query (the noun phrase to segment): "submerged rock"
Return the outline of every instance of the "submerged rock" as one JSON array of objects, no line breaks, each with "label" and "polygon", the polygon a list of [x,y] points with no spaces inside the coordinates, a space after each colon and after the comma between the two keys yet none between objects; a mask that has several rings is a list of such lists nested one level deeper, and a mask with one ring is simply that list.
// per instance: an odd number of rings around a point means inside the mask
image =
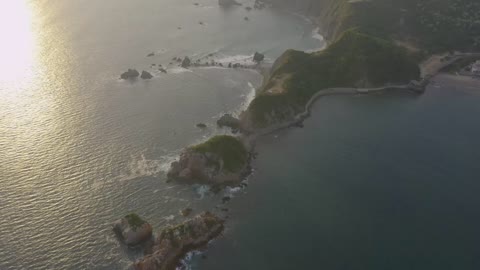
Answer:
[{"label": "submerged rock", "polygon": [[132,79],[136,78],[141,74],[135,69],[127,69],[129,70],[121,74],[121,79]]},{"label": "submerged rock", "polygon": [[202,129],[207,128],[207,125],[203,123],[200,123],[195,126]]},{"label": "submerged rock", "polygon": [[152,228],[150,224],[145,221],[136,214],[133,213],[128,215],[114,223],[113,229],[121,238],[127,245],[136,245],[142,242],[151,238],[152,234]]},{"label": "submerged rock", "polygon": [[150,73],[146,71],[142,71],[141,78],[144,79],[149,79],[153,78],[152,74],[150,74]]},{"label": "submerged rock", "polygon": [[156,55],[154,54],[156,53],[152,52],[148,54],[147,57],[152,57]]},{"label": "submerged rock", "polygon": [[258,63],[264,60],[265,56],[263,54],[256,52],[254,55],[253,60]]},{"label": "submerged rock", "polygon": [[134,263],[134,269],[139,270],[166,270],[175,269],[179,264],[181,259],[189,252],[207,245],[209,241],[220,235],[224,228],[224,220],[223,220],[209,212],[205,212],[179,225],[168,227],[162,230],[160,234],[155,241],[152,249],[152,253]]}]

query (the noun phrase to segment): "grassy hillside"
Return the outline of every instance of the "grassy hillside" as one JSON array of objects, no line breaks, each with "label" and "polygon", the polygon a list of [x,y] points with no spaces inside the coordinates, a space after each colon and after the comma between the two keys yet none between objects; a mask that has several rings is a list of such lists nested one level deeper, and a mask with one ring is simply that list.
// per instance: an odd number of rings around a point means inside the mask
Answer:
[{"label": "grassy hillside", "polygon": [[355,27],[366,33],[385,38],[391,38],[406,40],[427,51],[464,50],[480,50],[480,1],[476,0],[367,0],[362,1],[338,0],[298,0],[294,1],[284,0],[268,0],[274,5],[291,8],[317,18],[322,28],[322,33],[331,40],[335,40],[343,31],[351,27]]},{"label": "grassy hillside", "polygon": [[411,39],[418,46],[429,51],[462,50],[471,50],[480,49],[480,1],[474,0],[405,0],[401,1],[395,0],[375,0],[355,5],[355,9],[353,22],[364,31],[373,34],[380,36],[387,36],[402,39]]},{"label": "grassy hillside", "polygon": [[361,33],[356,30],[348,30],[334,43],[326,50],[312,54],[291,50],[285,52],[283,56],[279,58],[275,64],[269,81],[250,105],[248,110],[250,119],[255,127],[265,126],[274,121],[281,121],[292,117],[297,113],[303,110],[305,105],[314,94],[323,89],[335,87],[370,87],[383,85],[387,83],[405,83],[419,77],[419,69],[414,57],[410,55],[402,48],[395,45],[389,41]]},{"label": "grassy hillside", "polygon": [[236,172],[242,169],[246,164],[248,160],[248,153],[244,145],[237,138],[230,136],[223,135],[221,136],[216,136],[201,144],[192,147],[192,151],[193,150],[200,153],[212,153],[217,155],[223,160],[225,169],[231,172]]}]

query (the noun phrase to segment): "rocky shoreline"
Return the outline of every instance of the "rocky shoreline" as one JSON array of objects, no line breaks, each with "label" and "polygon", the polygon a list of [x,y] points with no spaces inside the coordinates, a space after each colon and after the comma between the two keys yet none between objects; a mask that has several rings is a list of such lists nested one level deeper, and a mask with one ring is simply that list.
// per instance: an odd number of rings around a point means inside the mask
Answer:
[{"label": "rocky shoreline", "polygon": [[[310,97],[299,113],[294,113],[293,119],[273,124],[263,128],[255,128],[248,121],[248,111],[241,114],[239,119],[229,115],[223,116],[217,123],[220,127],[224,126],[232,128],[233,133],[239,133],[238,137],[228,136],[216,136],[201,144],[187,147],[182,152],[178,160],[173,162],[168,173],[168,181],[175,181],[182,184],[191,184],[195,183],[206,184],[218,191],[228,186],[241,186],[242,181],[251,173],[251,162],[255,156],[254,151],[255,140],[260,136],[271,134],[280,130],[292,127],[301,127],[304,120],[310,117],[312,107],[320,97],[332,95],[355,95],[366,94],[396,90],[412,92],[422,94],[429,82],[431,76],[426,76],[419,82],[414,81],[404,84],[388,84],[377,87],[331,87],[320,90]],[[162,269],[175,269],[179,262],[188,252],[204,246],[210,241],[222,233],[225,221],[210,212],[206,212],[191,219],[179,225],[163,229],[155,240],[152,249],[148,251],[145,257],[134,263],[134,268],[139,270]],[[259,63],[263,61],[265,56],[259,53],[255,53],[252,58],[257,64],[251,67],[238,64],[225,65],[212,60],[203,62],[199,59],[194,61],[188,57],[171,59],[175,63],[183,68],[216,66],[228,68],[259,68]],[[117,221],[116,230],[125,239],[129,239],[133,229],[126,216],[126,220]],[[151,227],[147,222],[140,223],[146,229],[132,240],[124,241],[128,244],[136,244],[150,237],[151,239]],[[128,70],[126,75],[121,74],[123,79],[137,78],[140,74],[135,70]],[[269,83],[270,71],[264,71],[264,86]],[[220,1],[220,5],[236,5],[236,1]],[[205,128],[206,124],[198,124],[198,128]],[[142,74],[144,79],[149,79],[147,74]],[[278,60],[271,69],[276,68]],[[329,33],[329,37],[335,36]],[[149,58],[155,54],[149,54]]]},{"label": "rocky shoreline", "polygon": [[187,253],[204,246],[221,234],[224,228],[224,220],[209,212],[205,212],[178,225],[164,228],[155,240],[151,249],[146,251],[147,255],[134,263],[133,267],[137,270],[174,270],[179,265],[180,261]]}]

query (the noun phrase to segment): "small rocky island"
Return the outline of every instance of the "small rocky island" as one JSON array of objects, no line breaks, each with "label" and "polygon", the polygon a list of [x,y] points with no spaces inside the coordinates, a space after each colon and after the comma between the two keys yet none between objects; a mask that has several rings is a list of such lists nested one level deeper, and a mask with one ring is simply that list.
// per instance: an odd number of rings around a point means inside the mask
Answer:
[{"label": "small rocky island", "polygon": [[124,243],[130,246],[136,245],[151,238],[152,234],[152,226],[141,218],[136,214],[132,213],[127,215],[121,219],[114,223],[113,229],[116,234],[121,238]]},{"label": "small rocky island", "polygon": [[136,69],[128,69],[126,72],[122,73],[120,77],[125,80],[128,79],[134,79],[141,75],[140,74]]},{"label": "small rocky island", "polygon": [[162,230],[160,234],[156,239],[150,254],[141,259],[134,264],[134,269],[139,270],[174,270],[178,266],[181,259],[189,252],[207,245],[209,241],[221,234],[224,228],[224,221],[215,215],[209,212],[205,212],[179,225],[168,227]]},{"label": "small rocky island", "polygon": [[232,136],[223,135],[214,137],[201,144],[186,148],[181,154],[179,160],[172,163],[168,175],[168,179],[185,183],[198,183],[209,184],[213,186],[224,186],[230,184],[235,184],[241,182],[243,177],[249,172],[249,154],[244,143],[237,138]]}]

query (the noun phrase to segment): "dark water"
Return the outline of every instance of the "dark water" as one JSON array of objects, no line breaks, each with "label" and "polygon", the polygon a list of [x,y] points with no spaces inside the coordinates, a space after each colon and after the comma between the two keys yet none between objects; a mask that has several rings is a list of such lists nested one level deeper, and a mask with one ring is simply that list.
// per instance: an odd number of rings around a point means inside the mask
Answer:
[{"label": "dark water", "polygon": [[476,118],[480,113],[480,81],[469,83],[450,78],[438,78],[425,95],[395,94],[348,97],[327,97],[316,103],[312,117],[306,121],[304,129],[293,129],[271,137],[264,138],[258,145],[259,158],[256,162],[257,169],[246,192],[232,201],[230,226],[225,236],[215,242],[207,253],[207,259],[196,258],[195,262],[198,269],[218,270],[223,269],[368,269],[372,270],[397,269],[456,269],[469,270],[480,269],[480,139],[480,127]]},{"label": "dark water", "polygon": [[[0,11],[0,37],[0,185],[0,269],[126,269],[141,253],[137,250],[130,250],[118,243],[111,230],[112,222],[133,210],[145,218],[157,229],[166,224],[180,222],[179,210],[191,206],[198,212],[218,204],[220,195],[201,198],[206,188],[166,184],[164,174],[170,162],[182,148],[224,131],[215,128],[215,120],[225,112],[238,112],[261,82],[261,76],[253,70],[237,70],[214,68],[183,69],[168,64],[174,56],[190,56],[195,60],[213,53],[215,61],[249,61],[255,51],[264,52],[270,62],[287,48],[314,49],[324,45],[313,33],[314,26],[297,16],[269,10],[247,12],[244,8],[220,9],[217,0],[101,0],[13,0],[4,2]],[[124,82],[117,79],[128,67],[151,71],[155,77],[149,81]],[[150,64],[167,66],[168,74],[162,74]],[[203,132],[194,126],[202,121],[210,127]],[[151,52],[156,52],[154,57],[145,57]]]}]

